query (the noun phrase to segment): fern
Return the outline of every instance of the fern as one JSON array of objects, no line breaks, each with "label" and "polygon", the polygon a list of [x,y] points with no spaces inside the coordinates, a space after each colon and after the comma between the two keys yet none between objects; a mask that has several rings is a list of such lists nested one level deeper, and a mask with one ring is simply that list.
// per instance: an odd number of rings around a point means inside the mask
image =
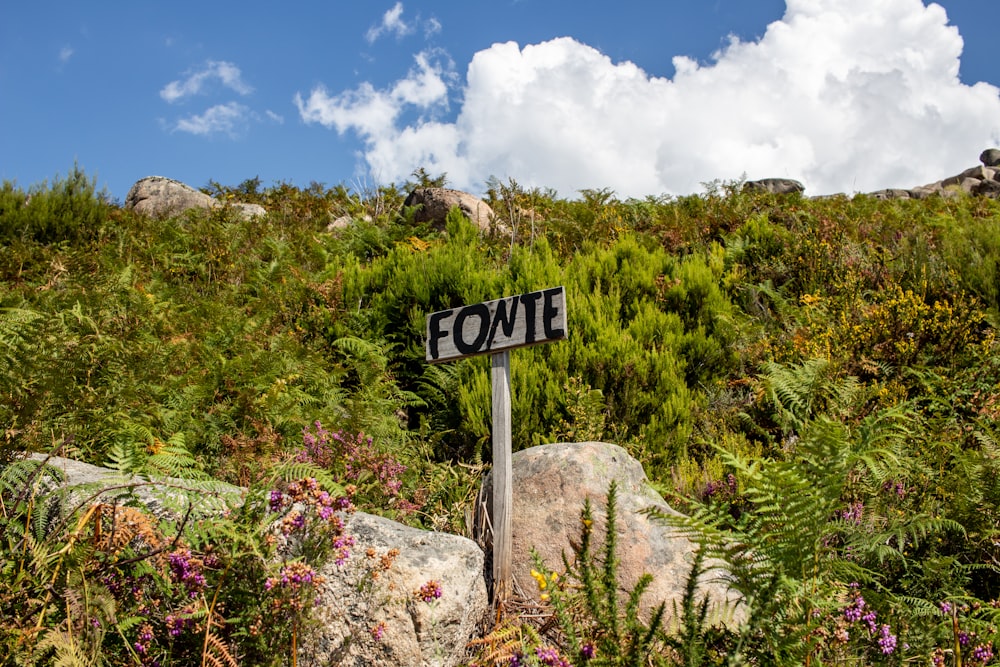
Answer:
[{"label": "fern", "polygon": [[476,649],[477,662],[498,667],[512,664],[517,658],[518,654],[523,653],[525,641],[525,626],[519,622],[506,620],[500,623],[484,636],[472,639],[468,644],[469,648]]},{"label": "fern", "polygon": [[206,634],[206,641],[202,657],[202,666],[209,665],[212,667],[238,667],[239,663],[232,653],[232,649],[217,635],[209,631]]}]

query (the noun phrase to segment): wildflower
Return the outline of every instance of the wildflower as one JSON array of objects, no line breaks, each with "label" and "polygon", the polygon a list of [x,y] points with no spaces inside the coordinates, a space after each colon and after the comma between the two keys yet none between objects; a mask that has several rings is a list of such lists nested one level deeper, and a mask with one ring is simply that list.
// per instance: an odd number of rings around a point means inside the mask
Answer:
[{"label": "wildflower", "polygon": [[864,599],[860,593],[855,591],[853,594],[852,604],[844,609],[843,613],[846,620],[851,623],[861,620],[866,603]]},{"label": "wildflower", "polygon": [[596,654],[596,650],[594,644],[587,642],[581,649],[581,657],[587,660],[592,659]]},{"label": "wildflower", "polygon": [[182,616],[183,615],[168,614],[164,620],[168,633],[172,637],[177,637],[182,634],[185,628],[193,624],[193,618]]},{"label": "wildflower", "polygon": [[970,642],[970,636],[968,632],[964,631],[959,631],[958,636],[958,640],[962,647],[967,646]]},{"label": "wildflower", "polygon": [[538,647],[536,650],[536,655],[541,665],[553,667],[570,667],[569,663],[561,656],[555,648],[549,647]]},{"label": "wildflower", "polygon": [[986,665],[994,656],[991,644],[979,644],[974,648],[970,657],[970,662]]},{"label": "wildflower", "polygon": [[288,535],[295,531],[304,528],[305,524],[305,517],[301,512],[293,511],[282,519],[281,524],[281,530],[284,535]]},{"label": "wildflower", "polygon": [[384,635],[386,629],[386,625],[384,622],[380,622],[370,630],[372,636],[375,641],[381,641]]},{"label": "wildflower", "polygon": [[874,635],[876,631],[876,612],[870,611],[862,616],[861,620],[867,624],[871,634]]},{"label": "wildflower", "polygon": [[434,601],[442,596],[442,588],[440,582],[436,580],[429,580],[415,593],[415,597],[427,603]]},{"label": "wildflower", "polygon": [[849,505],[848,508],[840,512],[840,518],[847,522],[857,525],[861,525],[864,511],[864,504],[859,501]]},{"label": "wildflower", "polygon": [[294,561],[282,566],[277,576],[266,578],[263,588],[270,591],[276,587],[297,590],[305,585],[322,583],[324,578],[316,574],[314,569],[304,562]]},{"label": "wildflower", "polygon": [[194,558],[189,549],[182,549],[171,553],[168,559],[171,572],[171,578],[176,583],[182,584],[188,592],[189,597],[195,598],[207,583],[201,571],[201,562]]},{"label": "wildflower", "polygon": [[271,512],[278,512],[284,507],[284,497],[282,492],[276,488],[270,491],[269,500],[269,508]]},{"label": "wildflower", "polygon": [[940,609],[943,614],[947,615],[951,614],[952,610],[952,605],[946,601],[942,601],[939,605]]},{"label": "wildflower", "polygon": [[880,636],[878,640],[878,644],[883,654],[888,655],[894,652],[897,644],[897,639],[895,635],[891,634],[890,626],[886,624],[882,624],[880,628]]},{"label": "wildflower", "polygon": [[146,655],[149,649],[150,644],[153,639],[153,628],[149,623],[145,623],[140,627],[138,639],[133,645],[136,653],[142,656]]},{"label": "wildflower", "polygon": [[531,576],[535,579],[539,590],[544,590],[547,586],[547,581],[545,575],[541,573],[534,569],[530,571]]}]

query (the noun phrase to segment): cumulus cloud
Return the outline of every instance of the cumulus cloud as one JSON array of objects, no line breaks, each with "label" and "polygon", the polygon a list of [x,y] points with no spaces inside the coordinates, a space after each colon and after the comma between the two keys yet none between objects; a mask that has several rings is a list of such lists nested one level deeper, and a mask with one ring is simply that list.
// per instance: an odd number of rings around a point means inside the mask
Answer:
[{"label": "cumulus cloud", "polygon": [[[368,138],[379,141],[400,134],[397,120],[406,109],[414,108],[426,113],[447,109],[448,83],[452,76],[450,60],[442,58],[440,52],[426,51],[415,55],[415,65],[404,79],[397,81],[390,89],[378,90],[366,81],[356,89],[332,95],[322,86],[315,87],[306,99],[299,92],[293,97],[301,118],[308,123],[317,123],[342,133],[353,130]],[[420,128],[427,125],[426,115],[417,121]]]},{"label": "cumulus cloud", "polygon": [[246,129],[255,116],[249,108],[236,102],[212,106],[203,113],[189,116],[178,120],[172,129],[200,136],[204,136],[221,133],[233,138],[240,136]]},{"label": "cumulus cloud", "polygon": [[240,69],[232,63],[225,61],[208,61],[200,68],[187,74],[186,78],[169,82],[159,93],[161,98],[169,103],[174,103],[203,92],[208,86],[217,81],[223,86],[241,95],[247,95],[254,91],[252,87],[243,81]]},{"label": "cumulus cloud", "polygon": [[[477,190],[488,176],[515,177],[521,184],[554,187],[566,196],[584,188],[610,187],[623,197],[698,192],[705,181],[788,176],[805,182],[809,194],[865,191],[922,184],[971,166],[982,149],[1000,142],[1000,90],[988,84],[964,85],[958,76],[963,40],[940,6],[916,0],[787,0],[785,15],[754,42],[735,38],[703,64],[681,55],[673,58],[673,77],[656,76],[627,61],[616,63],[595,49],[568,37],[522,47],[514,43],[496,44],[473,55],[462,90],[447,90],[450,80],[437,68],[420,64],[403,79],[382,90],[366,83],[356,89],[332,94],[320,87],[296,101],[303,121],[360,135],[368,168],[385,180],[402,180],[418,167],[447,172],[455,186]],[[462,103],[448,122],[431,113],[412,119],[404,112],[445,105],[450,94]]]}]

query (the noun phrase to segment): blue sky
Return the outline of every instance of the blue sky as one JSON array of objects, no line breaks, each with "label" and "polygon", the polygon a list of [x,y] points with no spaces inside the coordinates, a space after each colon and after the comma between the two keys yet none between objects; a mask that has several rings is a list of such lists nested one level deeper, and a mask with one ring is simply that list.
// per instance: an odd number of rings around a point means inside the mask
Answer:
[{"label": "blue sky", "polygon": [[573,195],[582,188],[611,188],[622,197],[699,192],[706,181],[777,176],[802,179],[809,195],[920,185],[975,165],[981,149],[1000,144],[1000,71],[994,46],[1000,3],[945,0],[932,5],[918,0],[717,0],[674,2],[573,0],[341,2],[74,2],[12,2],[0,27],[0,178],[28,188],[79,165],[116,199],[123,200],[132,183],[147,175],[163,175],[200,187],[212,180],[231,186],[257,176],[264,182],[346,184],[356,189],[404,181],[417,167],[448,175],[451,186],[479,193],[489,176]]}]

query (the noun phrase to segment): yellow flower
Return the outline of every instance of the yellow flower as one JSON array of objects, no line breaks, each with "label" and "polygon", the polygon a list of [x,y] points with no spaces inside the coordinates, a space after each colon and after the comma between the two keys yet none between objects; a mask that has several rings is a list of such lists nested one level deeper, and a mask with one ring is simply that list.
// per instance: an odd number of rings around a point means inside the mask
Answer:
[{"label": "yellow flower", "polygon": [[547,585],[546,576],[534,569],[530,571],[531,576],[536,580],[539,590],[544,590]]}]

